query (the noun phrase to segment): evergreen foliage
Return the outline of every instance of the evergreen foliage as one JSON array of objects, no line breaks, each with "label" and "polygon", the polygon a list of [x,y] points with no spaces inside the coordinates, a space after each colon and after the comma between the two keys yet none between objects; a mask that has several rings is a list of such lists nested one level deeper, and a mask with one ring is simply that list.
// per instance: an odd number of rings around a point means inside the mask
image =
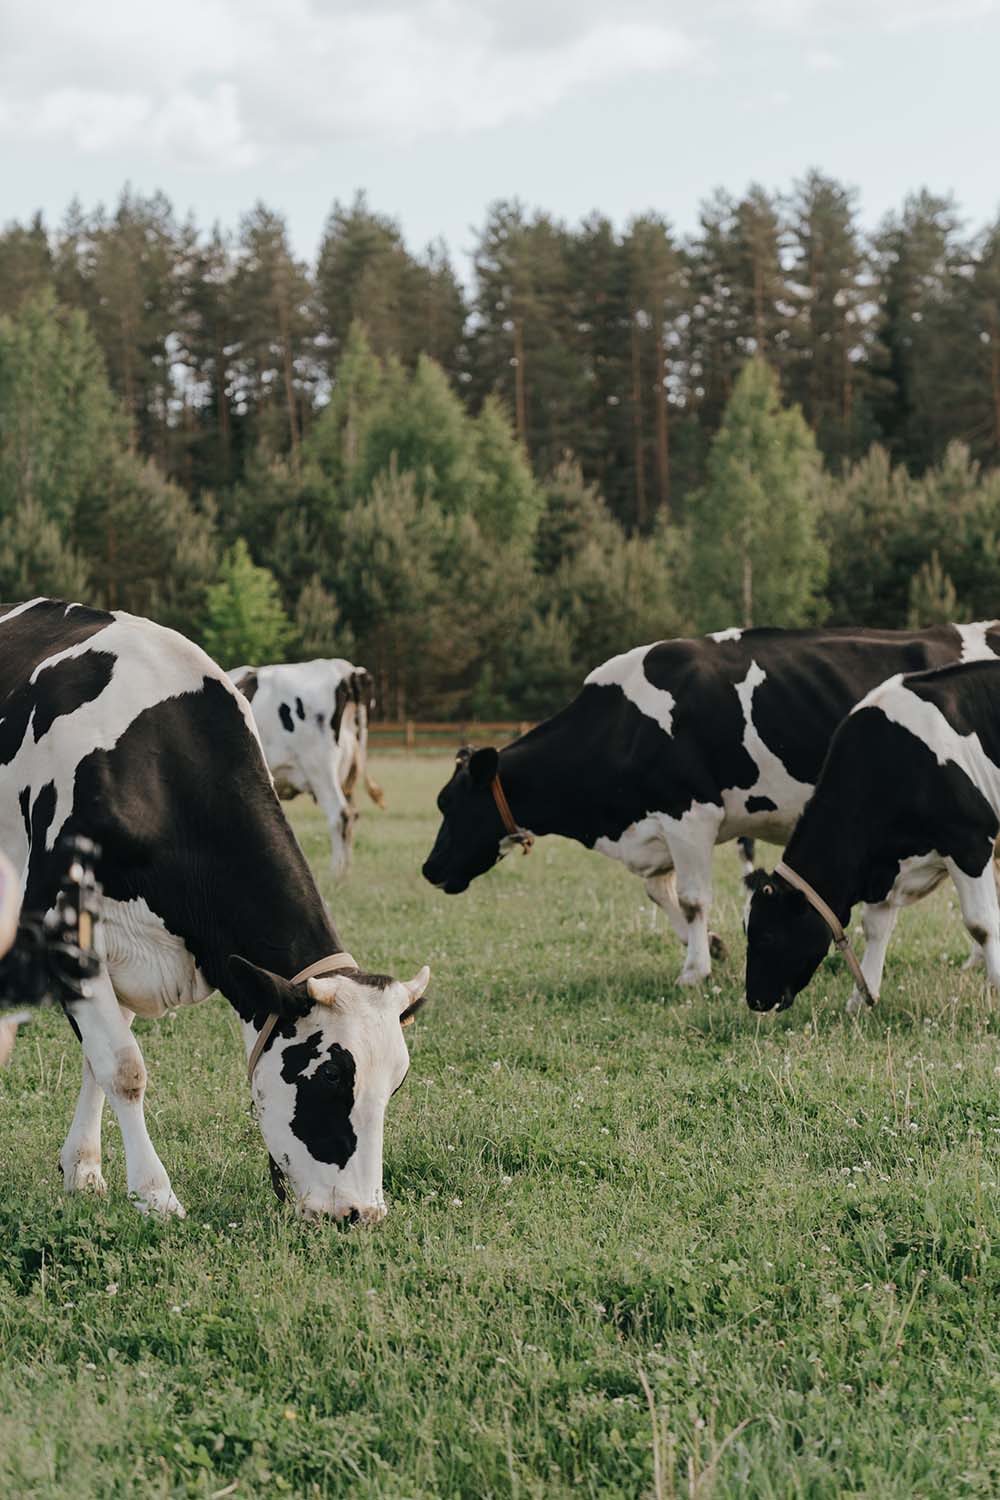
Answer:
[{"label": "evergreen foliage", "polygon": [[225,554],[220,565],[218,582],[207,589],[203,642],[205,648],[222,666],[229,668],[245,663],[265,663],[282,661],[286,647],[294,637],[294,630],[284,611],[276,582],[268,569],[255,565],[245,541],[239,538]]},{"label": "evergreen foliage", "polygon": [[822,592],[826,574],[826,550],[819,536],[820,463],[815,441],[798,408],[782,409],[777,379],[763,358],[756,356],[744,365],[709,454],[707,484],[690,502],[688,587],[692,616],[703,630],[766,624],[789,627],[815,622],[825,613]]},{"label": "evergreen foliage", "polygon": [[950,201],[918,192],[866,238],[848,188],[812,170],[783,198],[756,188],[707,198],[698,235],[683,242],[658,215],[638,214],[621,230],[597,213],[575,228],[511,202],[494,205],[475,246],[474,281],[466,294],[440,246],[414,257],[395,224],[360,200],[333,209],[315,269],[294,256],[282,218],[258,204],[233,236],[178,220],[166,198],[126,192],[111,212],[73,205],[54,234],[38,219],[0,231],[0,587],[9,598],[46,590],[154,615],[231,657],[354,653],[378,675],[384,713],[537,716],[564,702],[598,660],[646,639],[746,622],[901,625],[913,620],[994,616],[1000,588],[1000,228],[966,236]]}]

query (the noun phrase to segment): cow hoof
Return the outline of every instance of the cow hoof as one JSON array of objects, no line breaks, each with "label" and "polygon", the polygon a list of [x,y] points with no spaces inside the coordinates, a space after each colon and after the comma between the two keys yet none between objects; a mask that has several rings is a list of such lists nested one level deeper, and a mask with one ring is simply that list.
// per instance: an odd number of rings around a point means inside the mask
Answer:
[{"label": "cow hoof", "polygon": [[175,1217],[181,1219],[186,1218],[186,1211],[174,1194],[170,1186],[166,1188],[152,1190],[144,1194],[133,1192],[129,1193],[130,1200],[140,1213],[165,1218]]},{"label": "cow hoof", "polygon": [[[862,997],[857,991],[853,991],[846,1004],[846,1011],[849,1016],[853,1017],[865,1011],[868,1007]],[[878,997],[876,995],[873,1000],[877,1001]]]},{"label": "cow hoof", "polygon": [[962,971],[972,971],[984,966],[985,961],[982,947],[976,944],[972,949],[962,967]]},{"label": "cow hoof", "polygon": [[68,1169],[63,1166],[64,1189],[67,1193],[82,1192],[91,1192],[103,1196],[107,1191],[107,1185],[98,1162],[77,1161]]},{"label": "cow hoof", "polygon": [[726,959],[727,955],[727,948],[722,938],[717,933],[709,933],[709,946],[710,954],[713,960],[720,961]]},{"label": "cow hoof", "polygon": [[694,987],[703,983],[709,976],[709,972],[700,970],[692,967],[685,966],[680,972],[677,978],[676,984],[687,987]]}]

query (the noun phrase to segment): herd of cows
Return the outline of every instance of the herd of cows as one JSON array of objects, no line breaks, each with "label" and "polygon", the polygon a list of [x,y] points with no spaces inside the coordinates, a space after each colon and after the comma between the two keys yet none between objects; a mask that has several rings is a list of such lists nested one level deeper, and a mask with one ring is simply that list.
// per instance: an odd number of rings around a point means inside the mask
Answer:
[{"label": "herd of cows", "polygon": [[[61,878],[57,846],[65,834],[83,835],[101,846],[103,970],[89,997],[66,1008],[83,1048],[82,1090],[60,1158],[66,1190],[101,1189],[101,1117],[108,1096],[123,1134],[129,1195],[142,1211],[184,1215],[144,1122],[145,1065],[130,1025],[222,991],[241,1022],[251,1091],[276,1190],[306,1216],[375,1221],[383,1217],[382,1160],[385,1109],[409,1068],[403,1030],[423,1000],[430,973],[426,965],[407,983],[369,971],[346,952],[278,798],[309,791],[329,821],[333,869],[343,871],[350,857],[358,787],[382,802],[365,763],[374,686],[368,673],[343,660],[242,668],[227,675],[192,642],[143,618],[45,599],[0,609],[0,844],[21,873],[24,910],[48,910]],[[977,961],[1000,987],[1000,918],[993,862],[1000,822],[1000,621],[914,631],[736,629],[632,649],[594,669],[572,704],[503,749],[462,750],[438,801],[442,824],[422,872],[433,885],[456,895],[515,847],[528,851],[536,835],[562,834],[625,864],[665,913],[686,951],[679,983],[703,982],[721,945],[710,929],[714,844],[738,838],[750,857],[756,837],[787,846],[776,871],[748,873],[746,999],[755,1010],[783,1009],[809,981],[833,939],[856,973],[851,1009],[876,999],[896,913],[952,876]],[[865,950],[859,966],[843,931],[855,904],[864,903]]]}]

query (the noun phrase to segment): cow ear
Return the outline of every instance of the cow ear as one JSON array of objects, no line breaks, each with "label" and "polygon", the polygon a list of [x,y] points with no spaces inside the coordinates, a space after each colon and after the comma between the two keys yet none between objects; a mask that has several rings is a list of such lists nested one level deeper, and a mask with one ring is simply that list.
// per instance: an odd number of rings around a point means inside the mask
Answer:
[{"label": "cow ear", "polygon": [[405,992],[405,998],[400,1013],[400,1022],[403,1027],[412,1023],[415,1013],[425,1001],[425,992],[430,979],[430,968],[425,964],[412,981],[402,981],[402,987]]},{"label": "cow ear", "polygon": [[257,692],[259,682],[256,670],[250,667],[240,675],[232,679],[235,685],[250,702]]},{"label": "cow ear", "polygon": [[471,755],[468,764],[470,775],[474,784],[484,788],[492,782],[498,771],[499,762],[498,751],[493,747],[488,747],[477,751]]},{"label": "cow ear", "polygon": [[263,1014],[276,1014],[282,1019],[296,1019],[307,1013],[312,1003],[304,986],[294,986],[287,980],[236,955],[230,955],[229,964],[237,1008],[244,1017]]}]

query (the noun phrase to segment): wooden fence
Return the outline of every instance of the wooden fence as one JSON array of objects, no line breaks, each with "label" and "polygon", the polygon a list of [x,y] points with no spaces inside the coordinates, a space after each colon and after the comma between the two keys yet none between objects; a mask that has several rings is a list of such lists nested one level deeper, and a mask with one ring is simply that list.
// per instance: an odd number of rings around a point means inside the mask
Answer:
[{"label": "wooden fence", "polygon": [[446,752],[467,744],[486,744],[510,740],[524,733],[533,726],[527,721],[479,722],[427,722],[406,720],[402,721],[369,721],[369,747],[375,749],[399,749],[410,752],[435,749]]}]

